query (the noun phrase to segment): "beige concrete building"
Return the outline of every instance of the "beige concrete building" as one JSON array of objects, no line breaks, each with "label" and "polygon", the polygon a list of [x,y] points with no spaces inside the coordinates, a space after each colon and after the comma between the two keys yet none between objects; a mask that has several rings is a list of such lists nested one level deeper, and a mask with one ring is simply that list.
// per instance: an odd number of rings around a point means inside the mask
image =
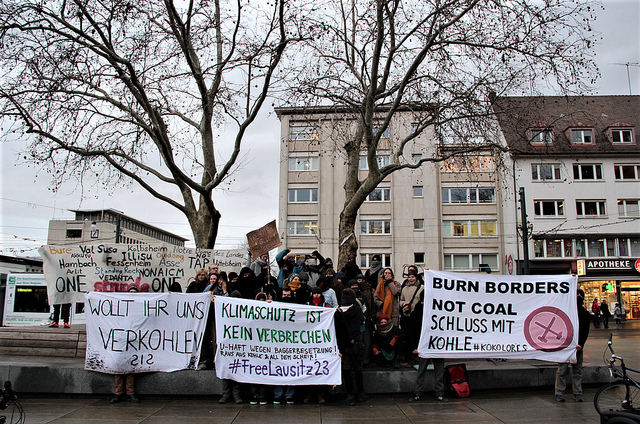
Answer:
[{"label": "beige concrete building", "polygon": [[[164,243],[169,245],[184,246],[187,239],[163,230],[127,216],[122,212],[112,209],[103,210],[75,210],[75,220],[51,220],[49,224],[48,239],[47,243],[53,245],[104,243],[143,244],[151,244]],[[115,239],[118,232],[118,240]]]},{"label": "beige concrete building", "polygon": [[[435,269],[476,272],[485,264],[494,272],[504,272],[505,243],[515,245],[510,249],[515,253],[516,234],[506,235],[501,212],[505,194],[497,188],[502,186],[495,159],[490,151],[436,164],[425,163],[417,169],[405,169],[394,173],[377,186],[360,209],[354,236],[358,239],[361,270],[367,268],[373,254],[382,254],[384,266],[391,266],[397,274],[410,264]],[[338,238],[339,216],[345,200],[343,187],[346,175],[346,162],[339,146],[353,129],[355,121],[348,115],[333,108],[276,108],[281,123],[281,142],[279,227],[284,245],[297,254],[307,254],[317,249],[322,255],[336,259],[340,242]],[[411,111],[396,114],[381,142],[378,158],[381,167],[393,160],[399,141],[410,134],[414,127]],[[415,162],[421,158],[435,156],[437,149],[446,149],[450,141],[429,129],[411,141],[398,159],[400,163]],[[365,155],[360,158],[361,179],[366,176],[367,163]]]}]

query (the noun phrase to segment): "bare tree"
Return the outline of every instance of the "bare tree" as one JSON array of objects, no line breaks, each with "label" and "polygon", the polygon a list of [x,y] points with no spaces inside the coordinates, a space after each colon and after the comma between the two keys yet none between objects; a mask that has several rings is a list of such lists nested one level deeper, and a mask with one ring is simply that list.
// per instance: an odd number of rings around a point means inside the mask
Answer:
[{"label": "bare tree", "polygon": [[[245,0],[233,2],[210,1],[94,0],[5,0],[0,6],[0,114],[3,118],[4,137],[23,137],[27,143],[25,157],[51,172],[56,187],[67,178],[76,177],[81,180],[89,174],[108,187],[134,182],[157,198],[179,209],[187,218],[198,247],[213,248],[221,215],[212,201],[212,191],[225,181],[236,166],[245,132],[263,106],[273,84],[284,52],[300,33],[296,24],[298,14],[283,0],[254,5]],[[215,139],[223,131],[235,134],[227,156],[220,162]]]},{"label": "bare tree", "polygon": [[[346,161],[347,175],[344,185],[345,200],[340,217],[338,240],[340,240],[339,267],[358,247],[357,238],[352,236],[358,211],[366,197],[386,177],[402,169],[417,168],[427,162],[437,163],[462,154],[489,149],[503,149],[496,142],[495,127],[492,123],[492,100],[495,94],[535,94],[550,89],[564,93],[581,92],[597,77],[598,73],[589,53],[592,44],[589,23],[593,18],[593,7],[588,1],[468,0],[327,0],[321,14],[308,16],[308,22],[322,29],[322,33],[308,42],[307,46],[313,52],[299,61],[307,72],[300,73],[290,86],[291,94],[287,104],[299,107],[330,105],[350,116],[356,123],[334,149]],[[442,143],[435,153],[416,162],[404,159],[405,147],[428,128],[434,128],[442,138],[452,137],[458,143]],[[401,112],[411,112],[414,132],[393,141],[390,163],[381,165],[377,160],[381,138],[385,136],[394,117]],[[366,154],[369,169],[365,178],[359,178],[359,156]]]}]

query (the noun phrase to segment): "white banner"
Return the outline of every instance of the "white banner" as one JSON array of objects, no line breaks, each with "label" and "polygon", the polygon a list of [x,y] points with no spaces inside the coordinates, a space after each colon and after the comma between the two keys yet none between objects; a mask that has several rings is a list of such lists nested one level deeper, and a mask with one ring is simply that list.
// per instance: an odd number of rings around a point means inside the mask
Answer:
[{"label": "white banner", "polygon": [[206,268],[211,264],[217,264],[221,270],[239,272],[248,262],[248,250],[225,250],[199,249],[165,245],[133,244],[88,244],[75,246],[59,246],[45,245],[38,250],[43,259],[43,268],[48,287],[49,303],[54,304],[84,302],[83,294],[88,291],[111,292],[126,292],[131,285],[137,286],[141,292],[163,293],[169,291],[169,287],[175,282],[179,283],[184,291],[199,269]]},{"label": "white banner", "polygon": [[276,302],[271,303],[235,298],[216,296],[215,301],[217,347],[215,361],[216,375],[222,379],[231,379],[239,382],[275,385],[341,385],[341,360],[337,346],[334,322],[335,309]]},{"label": "white banner", "polygon": [[102,293],[92,292],[85,295],[86,301],[85,307],[87,342],[85,369],[112,374],[124,374],[155,371],[168,372],[184,369],[196,369],[199,359],[207,316],[211,303],[211,296],[205,293],[197,294],[170,293],[166,294],[126,293]]},{"label": "white banner", "polygon": [[554,362],[575,362],[578,331],[577,304],[577,277],[569,275],[544,275],[522,276],[456,273],[425,270],[425,296],[422,332],[418,349],[420,358],[480,358],[535,359]]}]

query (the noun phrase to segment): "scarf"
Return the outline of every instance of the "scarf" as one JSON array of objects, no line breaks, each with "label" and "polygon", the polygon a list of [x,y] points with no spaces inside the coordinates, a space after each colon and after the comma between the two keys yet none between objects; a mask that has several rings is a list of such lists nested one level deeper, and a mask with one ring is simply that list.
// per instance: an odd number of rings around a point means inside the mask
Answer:
[{"label": "scarf", "polygon": [[[394,300],[395,296],[392,294],[390,289],[388,289],[384,283],[384,279],[382,277],[379,282],[376,290],[376,294],[379,300],[383,301],[381,313],[390,316],[388,317],[393,317],[392,313],[393,309]],[[390,284],[394,284],[393,280]]]},{"label": "scarf", "polygon": [[377,327],[377,331],[380,335],[385,336],[387,335],[392,328],[393,327],[393,323],[390,319],[385,325],[378,324]]},{"label": "scarf", "polygon": [[299,279],[297,280],[294,279],[288,283],[288,285],[291,290],[291,291],[295,291],[299,289],[301,285],[301,283]]}]

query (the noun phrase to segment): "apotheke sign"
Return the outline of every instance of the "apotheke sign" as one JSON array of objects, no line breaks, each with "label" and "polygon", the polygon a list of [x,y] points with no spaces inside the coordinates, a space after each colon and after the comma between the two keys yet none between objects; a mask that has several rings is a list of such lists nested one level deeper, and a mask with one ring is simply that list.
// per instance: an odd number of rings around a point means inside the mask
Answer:
[{"label": "apotheke sign", "polygon": [[612,270],[626,270],[634,267],[633,266],[634,260],[628,259],[630,260],[587,260],[586,263],[587,270],[609,269]]}]

